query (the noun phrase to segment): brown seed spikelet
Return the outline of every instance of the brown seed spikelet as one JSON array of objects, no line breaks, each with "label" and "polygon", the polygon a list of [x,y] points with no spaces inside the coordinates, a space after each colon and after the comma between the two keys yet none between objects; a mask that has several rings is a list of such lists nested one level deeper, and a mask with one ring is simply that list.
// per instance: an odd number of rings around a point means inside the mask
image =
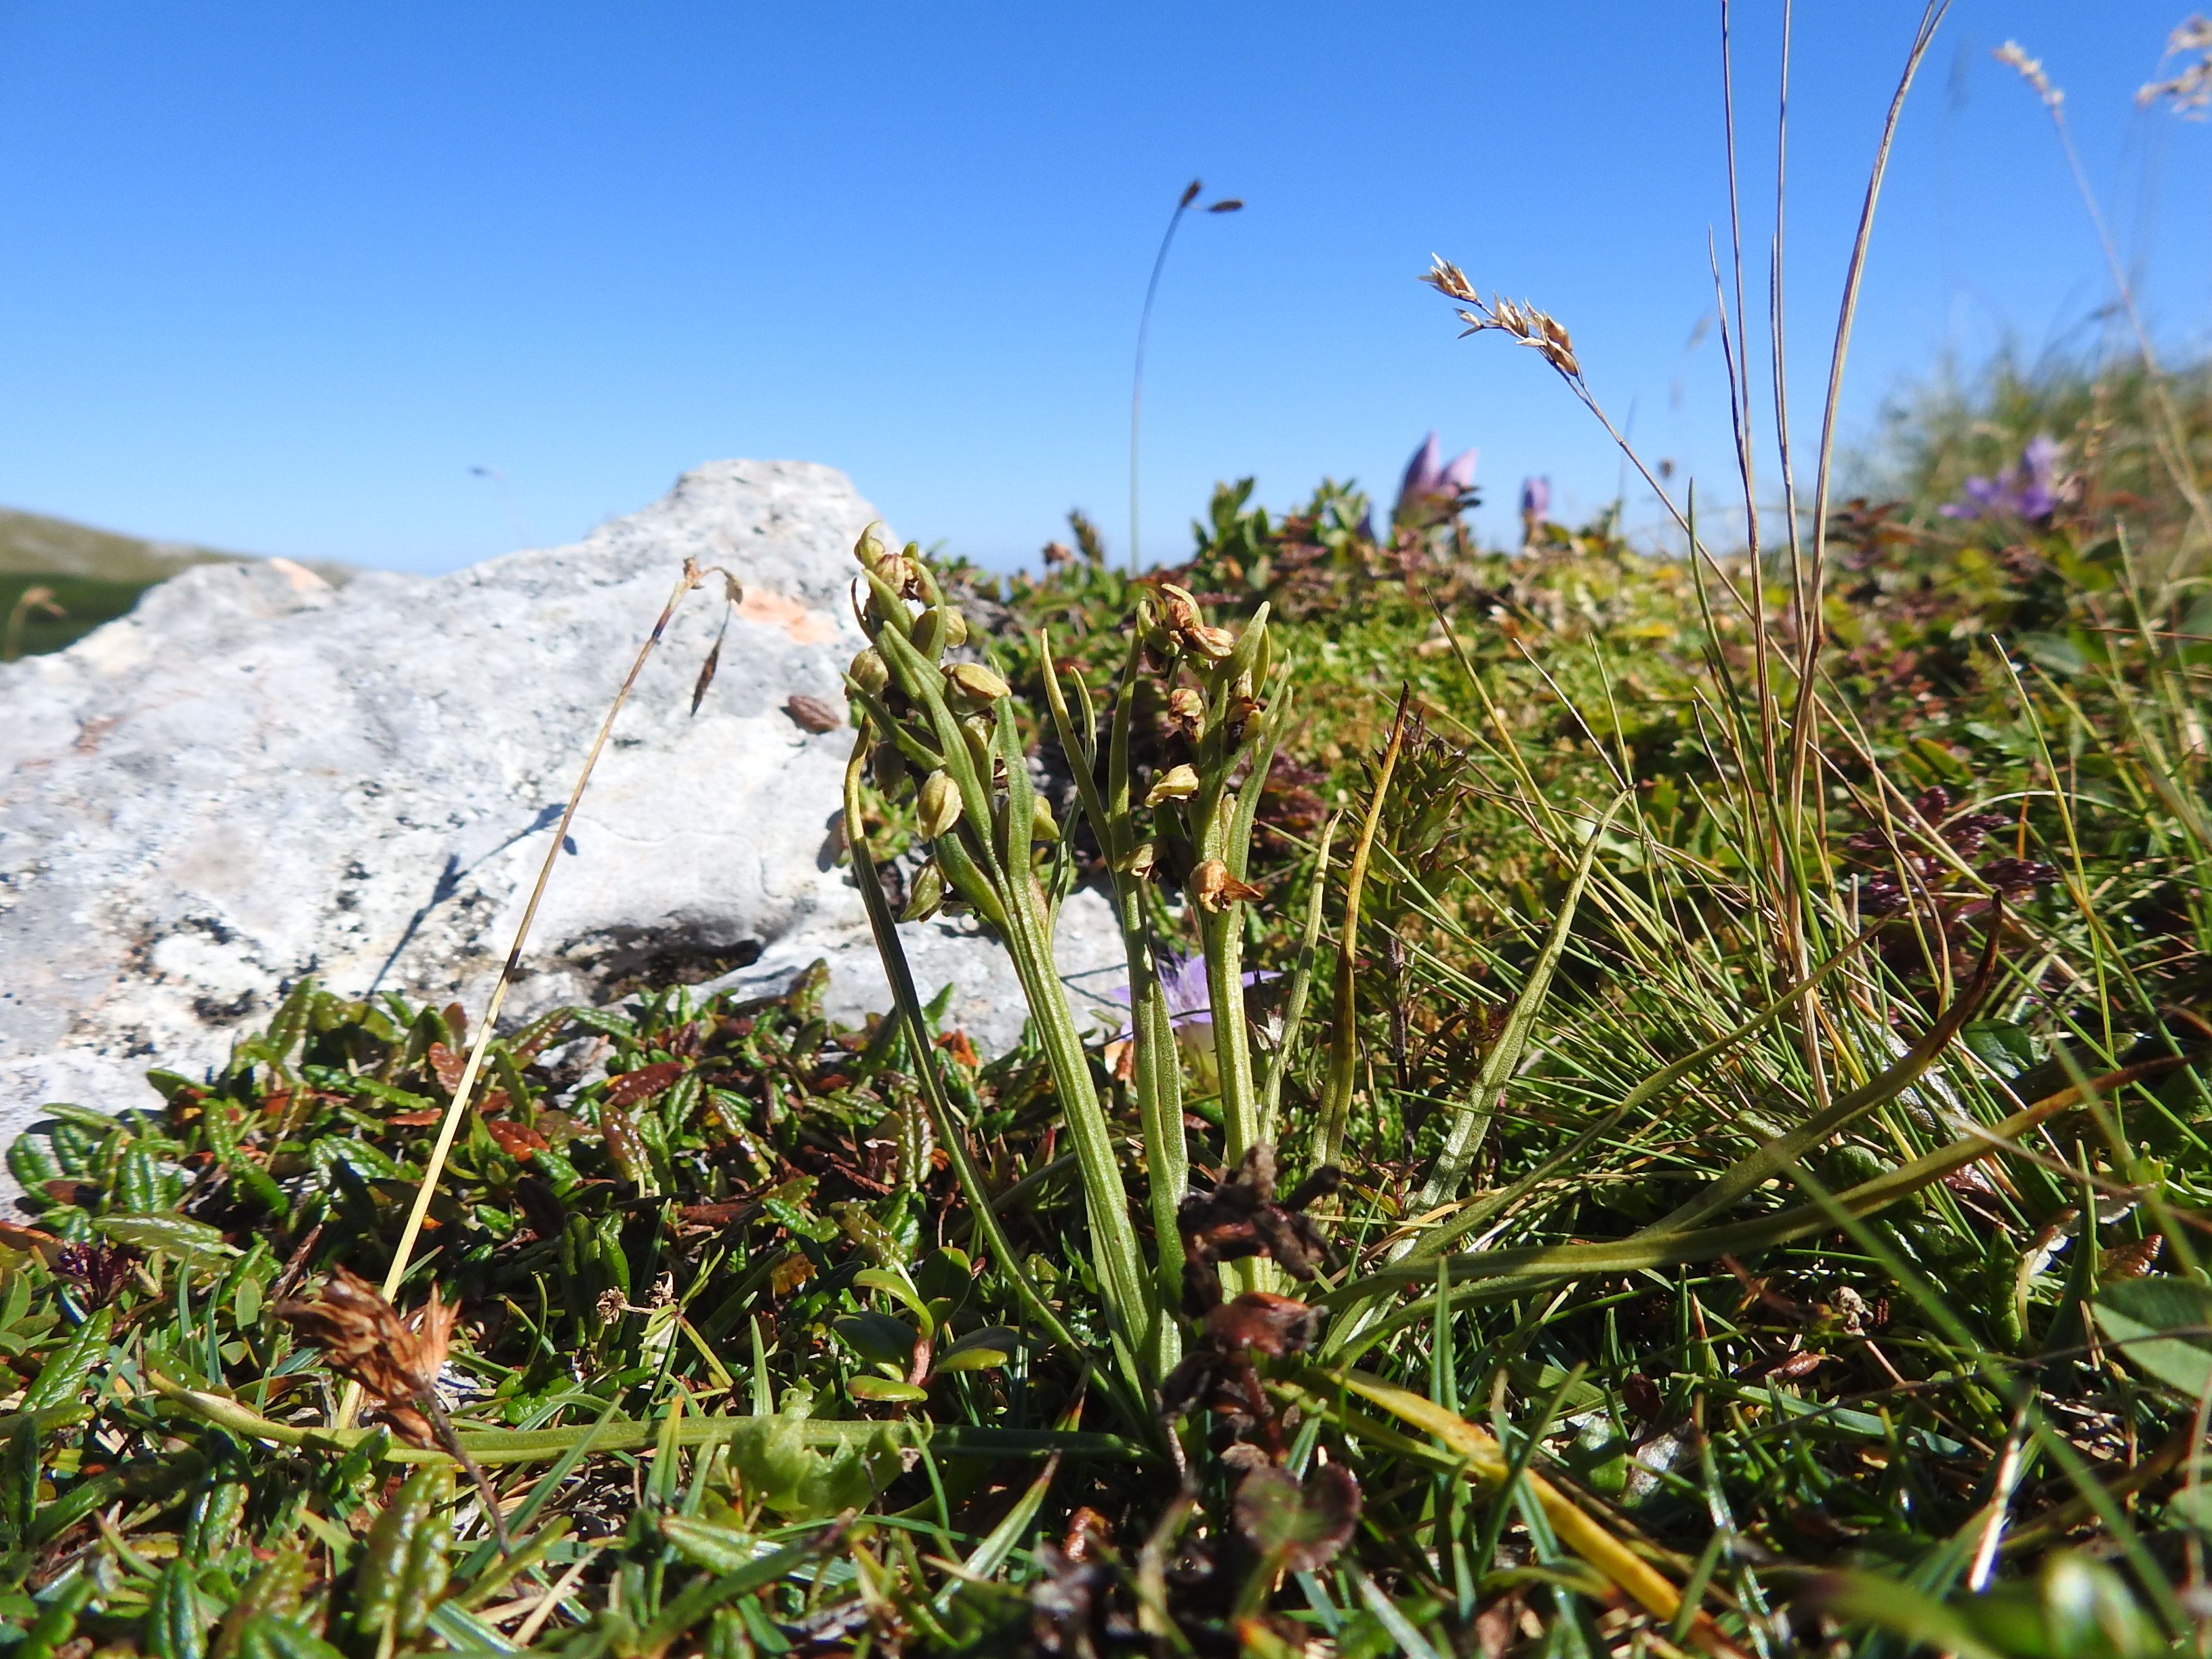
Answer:
[{"label": "brown seed spikelet", "polygon": [[340,1267],[333,1270],[317,1300],[284,1300],[273,1304],[270,1311],[292,1326],[301,1340],[319,1349],[331,1370],[363,1388],[377,1413],[410,1444],[428,1448],[438,1439],[421,1407],[434,1401],[434,1383],[444,1365],[459,1311],[459,1304],[445,1304],[433,1288],[429,1300],[405,1323],[375,1285]]}]

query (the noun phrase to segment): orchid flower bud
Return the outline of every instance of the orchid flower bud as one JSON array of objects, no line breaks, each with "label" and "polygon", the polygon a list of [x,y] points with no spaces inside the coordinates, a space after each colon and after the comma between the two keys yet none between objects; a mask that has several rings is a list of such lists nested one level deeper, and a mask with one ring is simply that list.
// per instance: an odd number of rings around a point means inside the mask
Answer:
[{"label": "orchid flower bud", "polygon": [[911,922],[927,921],[938,913],[943,906],[945,892],[945,883],[942,870],[935,860],[932,860],[923,865],[916,875],[899,917],[900,921]]},{"label": "orchid flower bud", "polygon": [[1198,653],[1215,661],[1224,661],[1234,653],[1237,644],[1236,635],[1226,629],[1200,624],[1183,629],[1182,638]]},{"label": "orchid flower bud", "polygon": [[995,729],[992,716],[987,713],[968,714],[958,721],[959,727],[973,763],[980,774],[990,777],[995,786],[1000,782],[998,763],[994,746]]},{"label": "orchid flower bud", "polygon": [[1173,584],[1161,583],[1160,589],[1163,598],[1161,620],[1165,626],[1178,633],[1203,624],[1203,618],[1194,595],[1185,589]]},{"label": "orchid flower bud", "polygon": [[884,581],[903,597],[915,598],[919,591],[919,580],[915,562],[904,554],[887,555],[883,556],[874,568],[875,572]]},{"label": "orchid flower bud", "polygon": [[969,629],[963,614],[956,608],[946,605],[938,607],[945,620],[945,643],[948,649],[957,648],[965,644],[969,635]]},{"label": "orchid flower bud", "polygon": [[931,772],[920,788],[918,805],[918,823],[921,835],[933,841],[949,833],[958,823],[963,810],[959,790],[947,773],[940,769]]},{"label": "orchid flower bud", "polygon": [[880,695],[890,684],[890,672],[884,658],[872,646],[863,649],[855,655],[848,671],[849,678],[864,691],[872,695]]},{"label": "orchid flower bud", "polygon": [[1157,848],[1154,842],[1148,841],[1138,845],[1117,867],[1138,881],[1148,880],[1152,874],[1157,860]]},{"label": "orchid flower bud", "polygon": [[946,665],[943,671],[954,690],[977,703],[988,705],[1011,695],[1011,689],[1006,681],[991,670],[979,664],[960,663]]},{"label": "orchid flower bud", "polygon": [[1194,768],[1188,764],[1180,764],[1158,776],[1145,798],[1144,805],[1154,808],[1164,802],[1187,799],[1199,792],[1200,781]]}]

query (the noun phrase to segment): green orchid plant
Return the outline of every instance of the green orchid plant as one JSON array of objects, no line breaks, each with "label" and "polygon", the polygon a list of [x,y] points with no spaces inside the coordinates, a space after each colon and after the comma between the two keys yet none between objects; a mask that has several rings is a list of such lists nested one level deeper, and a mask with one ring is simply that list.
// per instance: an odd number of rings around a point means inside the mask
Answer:
[{"label": "green orchid plant", "polygon": [[[1054,962],[1054,927],[1076,871],[1061,829],[1032,780],[1018,709],[1006,680],[989,663],[947,658],[970,640],[968,627],[916,547],[891,554],[870,534],[855,549],[866,589],[859,613],[869,641],[847,675],[859,728],[854,763],[890,800],[910,799],[930,858],[911,884],[903,920],[921,920],[946,903],[972,910],[1006,945],[1025,996],[1082,1178],[1095,1271],[1121,1381],[1146,1399],[1180,1358],[1182,1249],[1176,1220],[1190,1167],[1174,1020],[1158,964],[1167,872],[1164,845],[1191,853],[1181,884],[1204,944],[1228,1167],[1261,1139],[1263,1098],[1243,1005],[1243,908],[1262,896],[1244,879],[1258,799],[1288,705],[1262,611],[1239,633],[1208,623],[1192,595],[1165,582],[1148,586],[1135,607],[1127,658],[1104,719],[1081,676],[1054,666],[1048,641],[1040,638],[1052,727],[1074,772],[1077,801],[1105,859],[1127,958],[1132,1035],[1127,1073],[1152,1228],[1150,1261],[1133,1213],[1133,1174],[1101,1091],[1117,1082],[1096,1064]],[[1139,684],[1150,682],[1194,756],[1140,786],[1131,744]],[[866,848],[854,837],[855,866],[866,866]]]}]

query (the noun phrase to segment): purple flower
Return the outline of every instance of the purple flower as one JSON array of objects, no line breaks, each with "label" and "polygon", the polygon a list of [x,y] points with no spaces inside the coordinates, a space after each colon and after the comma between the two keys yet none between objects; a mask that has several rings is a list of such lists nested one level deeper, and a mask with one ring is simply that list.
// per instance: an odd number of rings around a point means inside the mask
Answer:
[{"label": "purple flower", "polygon": [[1551,491],[1548,477],[1524,477],[1520,499],[1522,547],[1524,552],[1534,546],[1547,522],[1551,502]]},{"label": "purple flower", "polygon": [[1442,460],[1437,433],[1432,429],[1406,469],[1393,518],[1398,523],[1437,522],[1456,512],[1473,487],[1479,452],[1472,448],[1446,463]]},{"label": "purple flower", "polygon": [[[1170,1026],[1179,1032],[1188,1030],[1199,1046],[1210,1046],[1213,1018],[1206,975],[1206,966],[1202,955],[1186,957],[1170,955],[1158,961],[1158,969],[1170,1018]],[[1248,988],[1260,981],[1280,976],[1271,971],[1245,971],[1241,983]],[[1106,994],[1126,1005],[1131,1000],[1131,988],[1127,984],[1109,989]],[[1133,1026],[1125,1026],[1109,1041],[1124,1042],[1134,1036]]]},{"label": "purple flower", "polygon": [[1961,486],[1966,499],[1948,504],[1939,509],[1944,516],[1959,519],[1976,519],[1990,516],[2010,516],[2030,521],[2047,519],[2056,509],[2059,501],[2056,469],[2060,453],[2058,443],[2045,434],[2037,434],[2024,446],[2017,465],[1992,477],[1969,477]]}]

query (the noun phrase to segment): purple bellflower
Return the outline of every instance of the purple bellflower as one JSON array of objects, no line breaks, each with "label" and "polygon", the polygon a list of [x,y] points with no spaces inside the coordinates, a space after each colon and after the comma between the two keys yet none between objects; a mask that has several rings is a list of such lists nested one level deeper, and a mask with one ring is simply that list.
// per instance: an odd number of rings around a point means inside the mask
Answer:
[{"label": "purple bellflower", "polygon": [[[1207,982],[1206,963],[1202,955],[1185,957],[1170,955],[1157,964],[1173,1029],[1188,1046],[1203,1050],[1212,1048],[1213,1017]],[[1272,971],[1245,971],[1241,979],[1245,988],[1280,975]],[[1131,987],[1124,985],[1109,989],[1106,994],[1122,1003],[1130,1003]],[[1133,1024],[1117,1031],[1109,1042],[1127,1042],[1134,1036]]]},{"label": "purple bellflower", "polygon": [[1551,503],[1551,490],[1548,477],[1538,476],[1524,477],[1520,497],[1520,514],[1522,530],[1522,544],[1524,549],[1533,546],[1547,520]]},{"label": "purple bellflower", "polygon": [[1976,519],[1990,516],[2010,516],[2030,521],[2049,518],[2059,503],[2056,470],[2061,450],[2056,441],[2047,435],[2039,434],[2025,444],[2017,464],[1991,477],[1970,476],[1961,485],[1966,499],[1944,505],[1940,510],[1944,516],[1958,519]]},{"label": "purple bellflower", "polygon": [[1470,448],[1447,462],[1443,461],[1437,432],[1431,430],[1405,471],[1393,517],[1395,523],[1419,525],[1440,522],[1456,513],[1464,498],[1473,489],[1479,451]]}]

